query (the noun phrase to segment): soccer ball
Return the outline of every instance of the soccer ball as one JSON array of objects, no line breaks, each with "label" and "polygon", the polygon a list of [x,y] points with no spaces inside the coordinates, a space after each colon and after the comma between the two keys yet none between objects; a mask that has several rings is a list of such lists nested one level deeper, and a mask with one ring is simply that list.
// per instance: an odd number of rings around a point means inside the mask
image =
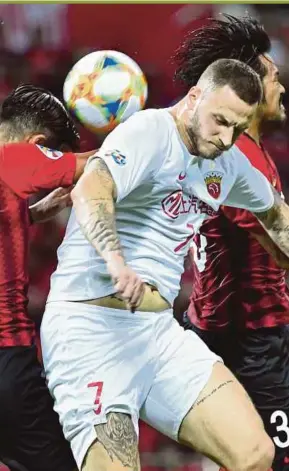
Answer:
[{"label": "soccer ball", "polygon": [[124,121],[135,112],[143,108],[145,104],[147,96],[147,83],[144,75],[142,71],[135,61],[126,55],[120,52],[109,50],[103,50],[90,53],[79,60],[73,67],[67,76],[65,80],[63,92],[65,102],[70,111],[77,117],[84,126],[94,132],[98,132],[105,133],[110,131],[120,123]]}]

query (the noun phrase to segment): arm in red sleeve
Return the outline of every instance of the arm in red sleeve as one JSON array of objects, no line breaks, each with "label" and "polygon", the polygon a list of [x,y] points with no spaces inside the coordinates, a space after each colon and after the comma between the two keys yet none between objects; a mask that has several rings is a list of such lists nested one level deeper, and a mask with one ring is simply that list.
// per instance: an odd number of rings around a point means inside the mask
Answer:
[{"label": "arm in red sleeve", "polygon": [[26,143],[14,143],[5,145],[0,148],[0,178],[5,183],[21,198],[26,198],[42,189],[51,190],[60,186],[65,187],[70,186],[74,181],[76,170],[76,155],[72,153],[64,153],[52,150],[45,147]]}]

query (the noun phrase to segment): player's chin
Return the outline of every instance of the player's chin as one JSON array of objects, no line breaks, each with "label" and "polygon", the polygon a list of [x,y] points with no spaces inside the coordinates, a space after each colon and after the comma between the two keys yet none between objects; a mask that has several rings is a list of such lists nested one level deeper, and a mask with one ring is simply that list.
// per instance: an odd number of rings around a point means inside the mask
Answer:
[{"label": "player's chin", "polygon": [[214,149],[210,148],[211,149],[205,149],[199,154],[203,157],[202,158],[206,159],[213,160],[220,156],[222,153],[222,151],[214,146]]},{"label": "player's chin", "polygon": [[284,106],[283,106],[279,108],[278,109],[275,114],[272,114],[268,121],[270,121],[273,123],[280,124],[284,123],[287,119],[287,115]]},{"label": "player's chin", "polygon": [[212,143],[203,141],[201,144],[199,141],[198,150],[198,155],[203,158],[206,159],[212,160],[219,156],[221,153],[220,149],[215,145]]},{"label": "player's chin", "polygon": [[281,123],[282,121],[282,123],[286,121],[287,120],[287,116],[285,108],[282,106],[281,110],[280,108],[279,119]]},{"label": "player's chin", "polygon": [[277,104],[279,105],[278,106],[276,110],[275,116],[275,120],[278,121],[282,122],[286,120],[287,116],[286,114],[286,110],[282,102]]}]

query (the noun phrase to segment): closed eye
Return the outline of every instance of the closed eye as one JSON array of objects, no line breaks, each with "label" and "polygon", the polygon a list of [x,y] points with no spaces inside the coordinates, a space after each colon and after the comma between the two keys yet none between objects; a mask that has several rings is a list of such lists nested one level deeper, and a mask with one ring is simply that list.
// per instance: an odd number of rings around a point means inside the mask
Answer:
[{"label": "closed eye", "polygon": [[228,122],[222,118],[216,117],[215,116],[215,120],[218,125],[229,127],[230,126]]}]

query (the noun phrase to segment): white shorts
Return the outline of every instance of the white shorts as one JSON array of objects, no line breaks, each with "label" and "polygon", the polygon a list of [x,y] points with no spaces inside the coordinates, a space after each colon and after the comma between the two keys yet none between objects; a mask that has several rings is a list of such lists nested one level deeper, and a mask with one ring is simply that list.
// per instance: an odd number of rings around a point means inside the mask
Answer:
[{"label": "white shorts", "polygon": [[59,415],[66,439],[70,442],[79,470],[91,444],[97,438],[94,425],[106,422],[106,417],[109,412],[120,412],[130,414],[137,433],[139,417],[167,436],[177,440],[181,422],[194,403],[210,377],[214,363],[222,360],[210,351],[194,332],[183,330],[173,317],[171,309],[160,313],[144,312],[130,312],[71,302],[51,302],[46,307],[41,328],[41,335],[44,364],[47,376],[49,389],[55,400],[55,409]]}]

